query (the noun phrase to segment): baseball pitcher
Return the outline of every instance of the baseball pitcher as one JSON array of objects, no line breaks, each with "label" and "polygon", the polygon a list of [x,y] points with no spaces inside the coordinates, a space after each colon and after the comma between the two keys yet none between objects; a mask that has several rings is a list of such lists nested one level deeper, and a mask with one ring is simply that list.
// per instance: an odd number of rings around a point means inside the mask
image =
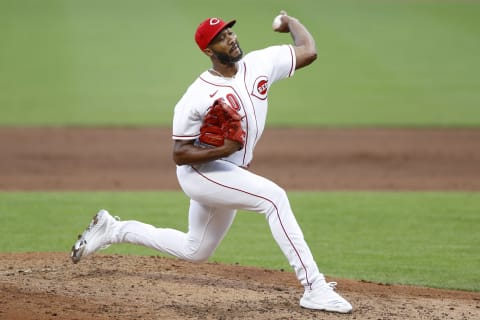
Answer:
[{"label": "baseball pitcher", "polygon": [[215,17],[204,20],[197,28],[194,37],[199,49],[211,62],[211,68],[200,74],[189,87],[175,106],[172,131],[173,145],[173,159],[177,165],[177,175],[180,186],[190,199],[188,218],[188,233],[166,228],[159,228],[137,221],[117,221],[105,209],[96,214],[88,227],[72,247],[71,258],[76,263],[86,256],[113,243],[131,243],[141,245],[191,261],[205,261],[211,256],[229,229],[238,210],[247,210],[264,215],[270,227],[272,234],[305,290],[299,304],[305,308],[345,313],[351,312],[352,306],[334,290],[335,283],[327,283],[324,276],[319,270],[295,217],[285,191],[273,182],[248,170],[254,154],[254,150],[265,128],[268,106],[268,96],[270,88],[275,82],[293,76],[296,70],[310,65],[317,57],[315,42],[312,36],[302,23],[283,12],[274,21],[273,28],[275,32],[290,33],[294,44],[276,45],[244,54],[234,31],[235,20],[227,22]]}]

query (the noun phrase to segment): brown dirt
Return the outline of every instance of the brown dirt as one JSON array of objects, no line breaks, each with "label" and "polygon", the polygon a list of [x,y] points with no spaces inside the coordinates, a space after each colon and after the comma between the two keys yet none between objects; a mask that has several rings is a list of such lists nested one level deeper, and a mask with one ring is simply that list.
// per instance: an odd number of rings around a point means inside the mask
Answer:
[{"label": "brown dirt", "polygon": [[[268,128],[257,147],[251,170],[272,179],[289,190],[451,190],[480,191],[480,129],[303,129],[278,129]],[[164,189],[179,190],[171,154],[170,129],[161,129],[37,128],[0,128],[0,190],[159,190]]]},{"label": "brown dirt", "polygon": [[[71,264],[67,252],[61,253],[34,253],[0,254],[0,319],[290,319],[480,319],[480,293],[402,286],[385,285],[344,279],[327,279],[339,282],[339,291],[353,303],[353,314],[343,315],[305,310],[297,305],[302,291],[291,271],[286,272],[208,263],[194,264],[174,259],[97,254],[76,265]],[[480,191],[480,130],[474,129],[344,129],[275,129],[269,128],[258,146],[252,170],[270,178],[289,190],[419,190]],[[171,148],[169,129],[0,128],[0,191],[67,190],[179,190],[170,156]]]}]

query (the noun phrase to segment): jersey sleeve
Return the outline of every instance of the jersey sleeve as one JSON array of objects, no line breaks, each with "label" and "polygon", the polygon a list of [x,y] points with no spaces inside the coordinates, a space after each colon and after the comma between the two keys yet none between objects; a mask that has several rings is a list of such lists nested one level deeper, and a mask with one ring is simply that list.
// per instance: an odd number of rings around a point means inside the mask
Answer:
[{"label": "jersey sleeve", "polygon": [[268,48],[272,51],[274,66],[271,77],[272,83],[279,80],[289,77],[293,76],[295,71],[296,63],[296,58],[295,53],[291,45],[283,45],[281,46],[276,46]]},{"label": "jersey sleeve", "polygon": [[195,95],[192,90],[188,90],[184,95],[179,101],[175,107],[174,111],[172,131],[172,139],[179,140],[192,140],[198,138],[203,119],[200,111],[198,108],[198,101],[194,100]]},{"label": "jersey sleeve", "polygon": [[279,80],[293,76],[296,65],[296,58],[294,50],[291,45],[277,45],[253,52],[248,55],[248,58],[251,63],[255,64],[257,69],[263,70],[263,72],[269,75],[270,82],[273,83]]}]

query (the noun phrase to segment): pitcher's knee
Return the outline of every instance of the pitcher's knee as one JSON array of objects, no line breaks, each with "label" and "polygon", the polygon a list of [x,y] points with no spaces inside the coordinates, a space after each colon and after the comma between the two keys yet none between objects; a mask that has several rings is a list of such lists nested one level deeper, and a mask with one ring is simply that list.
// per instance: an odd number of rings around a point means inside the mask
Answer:
[{"label": "pitcher's knee", "polygon": [[267,213],[274,211],[277,211],[279,207],[282,207],[289,203],[288,197],[286,191],[282,188],[278,186],[275,185],[275,186],[269,189],[269,195],[264,197],[264,201],[260,204],[261,206],[261,211]]},{"label": "pitcher's knee", "polygon": [[196,253],[189,254],[185,256],[185,259],[191,262],[198,263],[204,262],[208,260],[211,255],[203,252],[194,252]]},{"label": "pitcher's knee", "polygon": [[192,262],[202,262],[207,261],[214,251],[216,246],[212,245],[208,245],[205,243],[201,243],[203,244],[196,244],[195,246],[191,246],[185,251],[184,252],[184,258],[189,261]]},{"label": "pitcher's knee", "polygon": [[268,190],[269,196],[266,198],[268,198],[274,202],[286,201],[288,198],[286,191],[281,187],[275,184],[268,186]]}]

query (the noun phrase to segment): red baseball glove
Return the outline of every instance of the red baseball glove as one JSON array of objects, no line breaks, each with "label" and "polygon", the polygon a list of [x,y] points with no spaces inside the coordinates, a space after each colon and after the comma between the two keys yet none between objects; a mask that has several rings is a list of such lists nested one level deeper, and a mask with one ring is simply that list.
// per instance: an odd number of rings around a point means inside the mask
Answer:
[{"label": "red baseball glove", "polygon": [[200,135],[199,139],[202,143],[213,146],[223,146],[225,138],[236,141],[240,144],[239,150],[243,148],[245,141],[245,132],[241,125],[241,116],[222,99],[217,99],[209,109],[206,114],[200,131]]}]

